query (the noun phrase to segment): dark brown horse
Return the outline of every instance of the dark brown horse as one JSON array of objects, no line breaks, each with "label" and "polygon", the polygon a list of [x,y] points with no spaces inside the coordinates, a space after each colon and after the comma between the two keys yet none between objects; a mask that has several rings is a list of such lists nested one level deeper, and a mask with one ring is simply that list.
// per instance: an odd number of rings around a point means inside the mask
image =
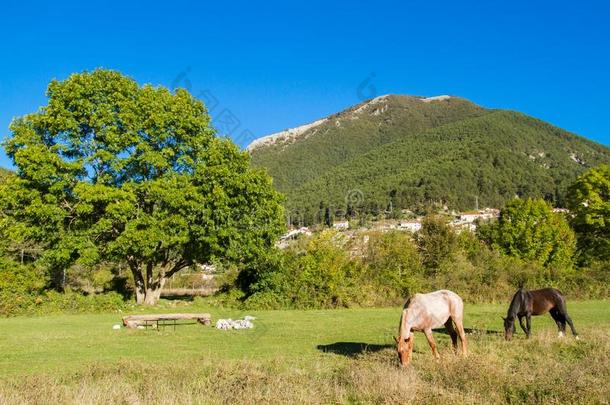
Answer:
[{"label": "dark brown horse", "polygon": [[[502,319],[504,320],[505,336],[506,340],[511,340],[515,330],[515,318],[519,318],[520,326],[529,338],[531,334],[531,316],[543,315],[549,312],[555,321],[559,331],[559,337],[565,336],[566,323],[569,325],[573,335],[578,339],[577,333],[575,329],[572,321],[567,312],[565,298],[559,290],[552,288],[547,288],[528,291],[521,287],[513,297],[507,313],[507,317]],[[526,320],[526,326],[523,322],[524,316]]]}]

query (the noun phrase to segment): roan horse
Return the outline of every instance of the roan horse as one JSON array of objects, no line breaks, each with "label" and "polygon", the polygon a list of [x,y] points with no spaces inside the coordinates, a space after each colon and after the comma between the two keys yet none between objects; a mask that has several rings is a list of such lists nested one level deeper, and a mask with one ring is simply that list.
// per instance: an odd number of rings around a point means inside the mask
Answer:
[{"label": "roan horse", "polygon": [[[566,322],[568,323],[574,336],[578,339],[578,336],[572,321],[567,312],[565,298],[558,289],[548,288],[528,291],[521,287],[514,295],[508,310],[506,318],[501,318],[504,320],[505,340],[511,340],[515,330],[515,318],[518,317],[520,325],[528,339],[531,334],[531,316],[542,315],[549,312],[556,323],[559,331],[559,337],[564,337],[566,328]],[[523,322],[524,316],[526,320],[526,326]]]},{"label": "roan horse", "polygon": [[458,334],[461,342],[461,350],[463,355],[467,355],[467,344],[463,324],[463,301],[457,294],[448,290],[440,290],[426,294],[416,294],[409,298],[403,308],[399,329],[399,337],[395,338],[399,359],[402,366],[407,366],[411,359],[413,349],[414,337],[413,331],[421,331],[425,334],[434,356],[440,358],[432,333],[432,329],[444,326],[451,337],[454,350],[457,350]]}]

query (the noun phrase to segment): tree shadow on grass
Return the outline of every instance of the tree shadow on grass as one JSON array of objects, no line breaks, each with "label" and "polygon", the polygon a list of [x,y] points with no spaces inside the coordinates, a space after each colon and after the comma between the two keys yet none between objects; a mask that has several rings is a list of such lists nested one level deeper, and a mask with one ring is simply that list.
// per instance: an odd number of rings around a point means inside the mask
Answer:
[{"label": "tree shadow on grass", "polygon": [[346,356],[347,357],[355,357],[366,352],[372,353],[391,348],[395,348],[395,345],[389,344],[371,344],[360,342],[335,342],[335,343],[324,345],[318,345],[317,349],[326,353],[332,353]]}]

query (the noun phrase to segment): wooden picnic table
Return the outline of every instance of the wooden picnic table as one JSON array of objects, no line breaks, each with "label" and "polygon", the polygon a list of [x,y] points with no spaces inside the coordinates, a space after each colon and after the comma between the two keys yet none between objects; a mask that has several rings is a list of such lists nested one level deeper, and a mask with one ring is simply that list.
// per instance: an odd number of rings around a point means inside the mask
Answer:
[{"label": "wooden picnic table", "polygon": [[130,315],[122,317],[123,325],[128,328],[136,328],[140,326],[147,327],[154,325],[158,327],[160,323],[162,325],[166,325],[171,321],[175,327],[177,321],[182,320],[194,320],[204,325],[211,325],[211,315],[207,313],[180,313],[178,314],[157,314],[135,315]]}]

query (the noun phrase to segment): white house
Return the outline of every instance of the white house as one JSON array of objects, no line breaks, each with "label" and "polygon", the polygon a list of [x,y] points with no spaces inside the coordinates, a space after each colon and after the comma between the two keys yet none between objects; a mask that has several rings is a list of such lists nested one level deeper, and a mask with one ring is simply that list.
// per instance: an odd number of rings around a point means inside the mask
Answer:
[{"label": "white house", "polygon": [[291,230],[285,234],[280,237],[280,240],[296,239],[297,236],[302,235],[310,235],[312,234],[310,230],[306,227],[302,227],[300,228]]},{"label": "white house", "polygon": [[459,215],[459,220],[463,222],[469,223],[473,223],[477,220],[487,220],[495,218],[499,216],[499,210],[495,209],[484,209],[486,210],[475,212],[469,212],[463,213]]}]

